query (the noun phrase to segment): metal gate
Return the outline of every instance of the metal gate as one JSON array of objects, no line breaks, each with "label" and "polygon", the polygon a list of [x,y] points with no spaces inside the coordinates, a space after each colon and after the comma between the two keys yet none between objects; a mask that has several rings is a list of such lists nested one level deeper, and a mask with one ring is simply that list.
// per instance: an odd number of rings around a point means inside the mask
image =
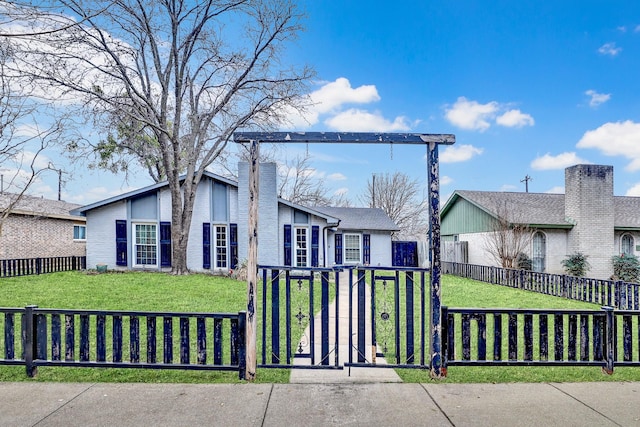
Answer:
[{"label": "metal gate", "polygon": [[429,315],[428,304],[428,269],[388,267],[367,267],[305,268],[261,266],[262,290],[261,294],[259,354],[258,367],[272,367],[302,369],[339,369],[357,367],[428,368],[428,348],[427,320]]}]

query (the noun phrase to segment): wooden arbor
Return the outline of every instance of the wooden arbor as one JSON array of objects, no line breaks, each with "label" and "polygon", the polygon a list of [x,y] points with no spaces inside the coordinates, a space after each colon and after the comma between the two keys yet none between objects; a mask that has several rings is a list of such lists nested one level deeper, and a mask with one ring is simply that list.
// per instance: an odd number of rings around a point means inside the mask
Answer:
[{"label": "wooden arbor", "polygon": [[428,149],[428,166],[429,206],[430,225],[429,229],[431,304],[431,333],[430,337],[431,363],[431,376],[435,379],[447,374],[442,369],[441,300],[440,214],[438,146],[455,144],[455,136],[451,134],[387,133],[312,132],[235,132],[233,141],[250,145],[249,189],[248,252],[247,270],[248,272],[247,285],[246,364],[246,379],[250,381],[255,380],[257,361],[256,343],[257,339],[256,295],[258,276],[257,266],[258,212],[258,172],[259,144],[264,142],[273,143],[314,143],[339,144],[401,144],[426,145]]}]

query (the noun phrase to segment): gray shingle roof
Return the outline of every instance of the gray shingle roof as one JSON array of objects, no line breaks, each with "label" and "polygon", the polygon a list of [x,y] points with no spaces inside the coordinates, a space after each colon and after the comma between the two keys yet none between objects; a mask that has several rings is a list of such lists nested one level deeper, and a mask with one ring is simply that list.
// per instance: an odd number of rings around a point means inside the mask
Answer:
[{"label": "gray shingle roof", "polygon": [[[454,201],[456,197],[462,197],[492,215],[497,216],[499,212],[506,212],[508,221],[515,223],[525,223],[533,225],[565,226],[571,226],[565,215],[565,194],[507,192],[495,192],[456,190],[443,209],[443,214],[449,204]],[[614,196],[614,228],[640,228],[640,197],[630,197]]]},{"label": "gray shingle roof", "polygon": [[339,228],[347,230],[369,230],[392,231],[399,231],[400,229],[381,208],[364,208],[342,207],[333,207],[317,206],[312,209],[339,219],[340,223]]},{"label": "gray shingle roof", "polygon": [[[17,213],[41,216],[60,217],[78,217],[75,215],[71,215],[70,211],[79,208],[81,205],[69,203],[62,201],[48,199],[26,195],[23,195],[13,209],[13,212]],[[12,193],[2,193],[0,196],[0,209],[4,209],[8,207],[12,201],[18,196]]]}]

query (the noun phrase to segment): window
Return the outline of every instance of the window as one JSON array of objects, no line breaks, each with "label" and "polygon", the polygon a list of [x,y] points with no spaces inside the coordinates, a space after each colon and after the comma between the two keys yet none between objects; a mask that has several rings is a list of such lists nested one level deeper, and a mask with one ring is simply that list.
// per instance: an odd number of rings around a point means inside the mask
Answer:
[{"label": "window", "polygon": [[546,244],[546,236],[541,232],[536,232],[533,237],[532,252],[532,267],[533,271],[538,272],[545,272]]},{"label": "window", "polygon": [[344,233],[344,263],[361,263],[361,253],[360,234],[348,234]]},{"label": "window", "polygon": [[294,223],[297,224],[308,224],[309,222],[309,215],[306,213],[295,209],[294,214]]},{"label": "window", "polygon": [[134,224],[134,243],[135,265],[140,266],[153,266],[157,265],[157,228],[156,224]]},{"label": "window", "polygon": [[86,226],[82,225],[74,225],[73,234],[73,239],[76,240],[86,240]]},{"label": "window", "polygon": [[227,268],[227,227],[222,225],[216,225],[215,228],[215,242],[216,264],[216,268]]},{"label": "window", "polygon": [[308,267],[308,255],[307,232],[307,228],[295,228],[295,267]]},{"label": "window", "polygon": [[628,234],[624,234],[621,238],[621,248],[620,250],[621,254],[628,255],[633,255],[634,253],[634,239],[632,235]]}]

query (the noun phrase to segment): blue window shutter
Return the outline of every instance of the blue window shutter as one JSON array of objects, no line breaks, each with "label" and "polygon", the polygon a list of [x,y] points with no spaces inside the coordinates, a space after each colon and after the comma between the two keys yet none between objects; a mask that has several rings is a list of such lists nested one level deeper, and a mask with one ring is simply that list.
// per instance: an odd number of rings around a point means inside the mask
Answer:
[{"label": "blue window shutter", "polygon": [[121,266],[127,266],[128,262],[127,251],[127,220],[116,220],[116,265]]},{"label": "blue window shutter", "polygon": [[160,245],[161,263],[161,267],[171,267],[171,222],[160,222]]},{"label": "blue window shutter", "polygon": [[335,234],[334,239],[335,237],[335,264],[342,264],[343,262],[343,250],[342,252],[343,245],[342,234]]},{"label": "blue window shutter", "polygon": [[238,229],[237,224],[230,224],[230,245],[231,255],[230,268],[235,269],[238,264]]},{"label": "blue window shutter", "polygon": [[284,266],[292,266],[292,241],[291,243],[292,235],[292,228],[290,224],[285,224],[284,227]]},{"label": "blue window shutter", "polygon": [[312,226],[311,243],[311,267],[318,267],[319,261],[319,226]]},{"label": "blue window shutter", "polygon": [[363,234],[363,262],[365,265],[369,265],[371,261],[370,260],[370,234]]},{"label": "blue window shutter", "polygon": [[203,223],[203,269],[211,269],[211,227],[210,223]]}]

